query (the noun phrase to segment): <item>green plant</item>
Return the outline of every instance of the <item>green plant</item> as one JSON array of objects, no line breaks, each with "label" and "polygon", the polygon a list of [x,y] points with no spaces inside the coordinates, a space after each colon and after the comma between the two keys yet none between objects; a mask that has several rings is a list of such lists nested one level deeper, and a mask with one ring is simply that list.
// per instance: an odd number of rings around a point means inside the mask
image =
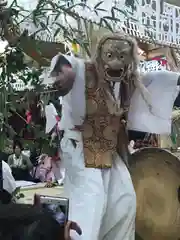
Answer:
[{"label": "green plant", "polygon": [[[106,28],[111,31],[114,31],[114,26],[118,23],[123,23],[123,20],[132,17],[132,9],[135,10],[136,2],[138,0],[131,0],[125,1],[126,6],[125,10],[122,10],[113,5],[108,11],[102,7],[104,2],[105,1],[99,1],[96,5],[92,6],[90,5],[90,1],[83,1],[79,3],[72,1],[69,5],[67,0],[56,1],[44,0],[39,0],[36,6],[30,10],[18,5],[18,1],[14,0],[10,7],[2,12],[2,36],[9,41],[9,43],[19,46],[26,52],[27,48],[26,44],[34,45],[34,51],[36,51],[35,55],[38,54],[43,58],[43,54],[49,50],[44,48],[42,53],[41,41],[39,45],[34,39],[46,41],[46,42],[67,41],[71,42],[75,41],[80,44],[89,56],[91,53],[90,49],[91,39],[91,34],[94,29]],[[94,17],[98,16],[96,22],[94,22],[81,16],[79,12],[83,11],[84,12],[88,11],[89,17],[93,16]],[[29,21],[34,30],[30,29],[24,25]],[[23,25],[24,31],[20,30]],[[29,35],[28,41],[26,41]]]}]

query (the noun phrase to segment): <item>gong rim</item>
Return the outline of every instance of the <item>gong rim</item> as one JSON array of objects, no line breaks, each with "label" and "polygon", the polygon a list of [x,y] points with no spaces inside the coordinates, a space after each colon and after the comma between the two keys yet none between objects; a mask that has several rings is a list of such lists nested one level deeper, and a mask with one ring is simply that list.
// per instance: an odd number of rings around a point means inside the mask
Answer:
[{"label": "gong rim", "polygon": [[180,239],[180,162],[178,158],[174,155],[168,151],[163,149],[150,147],[144,148],[137,151],[131,156],[131,160],[129,164],[131,176],[136,193],[137,201],[136,230],[139,236],[145,240],[154,239],[152,240],[171,239],[176,240]]}]

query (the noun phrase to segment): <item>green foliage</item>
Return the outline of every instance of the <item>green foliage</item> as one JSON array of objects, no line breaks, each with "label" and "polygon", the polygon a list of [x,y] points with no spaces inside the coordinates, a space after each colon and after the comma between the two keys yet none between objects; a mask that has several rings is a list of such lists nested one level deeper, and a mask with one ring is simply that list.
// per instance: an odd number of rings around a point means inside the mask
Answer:
[{"label": "green foliage", "polygon": [[[23,81],[25,85],[32,85],[36,88],[39,84],[39,77],[42,72],[42,69],[36,69],[28,67],[24,60],[24,54],[19,47],[15,47],[11,48],[9,47],[4,50],[6,51],[1,55],[0,62],[1,71],[0,78],[0,150],[3,150],[6,144],[6,138],[7,140],[6,134],[8,134],[12,139],[16,133],[13,130],[8,124],[8,119],[12,113],[9,112],[13,112],[17,114],[23,110],[21,109],[28,109],[27,102],[20,102],[20,95],[13,89],[12,84],[15,83],[19,79]],[[22,98],[26,96],[21,96]]]},{"label": "green foliage", "polygon": [[10,88],[10,83],[14,83],[19,79],[23,81],[26,85],[31,82],[35,85],[36,82],[38,84],[39,77],[42,73],[42,69],[40,69],[30,68],[25,62],[25,58],[24,54],[20,48],[19,47],[15,47],[11,48],[9,46],[1,56],[0,61],[0,66],[2,70],[1,73],[0,84],[7,87],[9,86]]},{"label": "green foliage", "polygon": [[[42,68],[37,69],[33,67],[29,67],[25,62],[25,58],[24,54],[19,47],[15,47],[11,48],[9,46],[5,51],[3,55],[1,56],[0,61],[1,70],[2,70],[0,77],[0,139],[0,150],[3,150],[5,148],[7,139],[6,134],[8,128],[8,134],[12,138],[16,134],[8,124],[8,118],[10,115],[10,111],[18,115],[25,121],[27,120],[18,114],[23,110],[21,109],[28,109],[28,102],[31,98],[31,94],[32,95],[39,93],[45,90],[44,87],[38,77],[42,74]],[[49,144],[49,137],[45,134],[45,130],[42,126],[38,125],[30,124],[28,127],[28,131],[33,131],[35,135],[36,142],[42,146],[43,152],[51,155],[53,154],[52,149],[53,149]],[[26,91],[22,93],[17,92],[13,89],[11,84],[16,82],[18,78],[21,80],[28,86],[33,88],[32,92]],[[41,94],[41,99],[45,105],[50,101],[51,94]],[[30,140],[26,142],[31,149],[34,145],[34,141]],[[22,138],[22,133],[18,135]],[[26,101],[23,100],[26,99]]]},{"label": "green foliage", "polygon": [[[25,26],[22,25],[26,22],[31,22],[31,25],[34,30],[28,29],[33,38],[40,39],[47,41],[59,41],[66,40],[70,42],[74,42],[74,39],[83,47],[88,55],[90,55],[90,46],[91,38],[88,33],[92,32],[89,27],[97,29],[103,27],[113,31],[114,27],[117,23],[123,23],[124,20],[127,20],[132,17],[132,13],[136,10],[137,0],[125,0],[125,7],[123,10],[116,7],[116,5],[112,5],[112,8],[107,11],[107,10],[103,8],[104,1],[100,1],[92,7],[90,1],[83,1],[77,4],[76,1],[69,1],[65,0],[57,1],[43,0],[39,0],[35,8],[30,10],[23,6],[23,7],[18,5],[18,1],[14,1],[11,7],[14,11],[13,20],[16,26],[20,25],[22,27],[27,30]],[[89,20],[88,17],[97,18],[96,22]],[[87,12],[87,15],[84,14],[85,17],[81,17],[83,12]]]}]

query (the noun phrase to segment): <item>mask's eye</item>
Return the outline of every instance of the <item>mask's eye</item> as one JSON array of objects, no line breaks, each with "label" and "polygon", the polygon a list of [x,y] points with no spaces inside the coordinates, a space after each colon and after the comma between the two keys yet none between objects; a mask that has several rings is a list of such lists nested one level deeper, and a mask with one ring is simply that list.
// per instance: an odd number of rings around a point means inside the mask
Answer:
[{"label": "mask's eye", "polygon": [[109,53],[108,51],[107,56],[109,58],[111,58],[112,57],[112,53]]},{"label": "mask's eye", "polygon": [[124,56],[122,55],[121,54],[120,59],[124,59]]}]

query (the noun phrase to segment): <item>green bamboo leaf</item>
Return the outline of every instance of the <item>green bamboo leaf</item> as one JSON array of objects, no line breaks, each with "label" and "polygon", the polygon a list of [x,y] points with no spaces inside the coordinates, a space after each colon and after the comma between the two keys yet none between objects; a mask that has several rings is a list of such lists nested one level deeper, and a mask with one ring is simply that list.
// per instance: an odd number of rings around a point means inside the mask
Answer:
[{"label": "green bamboo leaf", "polygon": [[109,12],[107,10],[99,8],[96,8],[96,11]]},{"label": "green bamboo leaf", "polygon": [[54,22],[55,20],[55,23],[60,16],[61,15],[63,14],[60,12],[55,16]]},{"label": "green bamboo leaf", "polygon": [[103,19],[107,19],[112,21],[121,22],[121,20],[117,18],[109,16],[104,16]]},{"label": "green bamboo leaf", "polygon": [[48,28],[49,24],[50,17],[49,14],[46,20],[46,25]]},{"label": "green bamboo leaf", "polygon": [[112,18],[115,18],[114,8],[111,8],[111,12]]},{"label": "green bamboo leaf", "polygon": [[13,1],[10,5],[9,7],[10,9],[15,6],[15,7],[19,6],[17,4],[17,0],[13,0]]},{"label": "green bamboo leaf", "polygon": [[98,11],[94,10],[94,11],[96,15],[97,17],[98,15]]},{"label": "green bamboo leaf", "polygon": [[101,18],[99,22],[99,30],[102,26],[103,28],[103,19]]},{"label": "green bamboo leaf", "polygon": [[110,24],[106,19],[102,18],[104,23],[105,23],[105,27],[107,27],[112,33],[113,31],[113,29]]},{"label": "green bamboo leaf", "polygon": [[42,22],[40,22],[40,26],[41,26],[43,30],[46,29],[47,29],[47,25]]},{"label": "green bamboo leaf", "polygon": [[72,10],[73,9],[78,6],[80,6],[84,8],[86,7],[87,8],[90,10],[92,9],[84,3],[77,3],[79,4],[75,4],[67,8],[66,7],[66,11]]},{"label": "green bamboo leaf", "polygon": [[63,30],[64,32],[68,32],[68,29],[63,25],[57,22],[54,24],[60,27],[59,28]]},{"label": "green bamboo leaf", "polygon": [[38,26],[38,21],[36,17],[36,12],[34,11],[32,13],[32,17],[33,23],[37,28]]},{"label": "green bamboo leaf", "polygon": [[55,39],[60,32],[61,32],[61,28],[59,28],[55,31],[54,36]]},{"label": "green bamboo leaf", "polygon": [[96,9],[103,3],[105,2],[103,1],[101,1],[97,3],[94,7],[94,9]]},{"label": "green bamboo leaf", "polygon": [[79,35],[83,35],[84,32],[79,29],[73,28],[70,29],[75,33],[78,33]]},{"label": "green bamboo leaf", "polygon": [[126,11],[124,10],[122,10],[116,7],[112,7],[112,9],[117,11],[121,13],[127,17],[128,17],[128,15]]},{"label": "green bamboo leaf", "polygon": [[65,16],[64,17],[66,18],[66,14],[73,18],[77,20],[79,17],[79,15],[74,11],[68,10],[68,9],[61,6],[59,6],[58,9],[55,10],[59,12],[62,14],[62,12]]},{"label": "green bamboo leaf", "polygon": [[59,6],[58,5],[52,1],[48,1],[45,3],[51,5],[52,8],[55,9]]},{"label": "green bamboo leaf", "polygon": [[26,9],[21,6],[18,6],[18,9],[22,12],[30,13],[30,11]]},{"label": "green bamboo leaf", "polygon": [[[43,31],[44,31],[44,29],[40,29],[36,31],[31,35],[29,35],[33,38],[35,38],[37,34]],[[37,49],[36,50],[37,52]]]}]

